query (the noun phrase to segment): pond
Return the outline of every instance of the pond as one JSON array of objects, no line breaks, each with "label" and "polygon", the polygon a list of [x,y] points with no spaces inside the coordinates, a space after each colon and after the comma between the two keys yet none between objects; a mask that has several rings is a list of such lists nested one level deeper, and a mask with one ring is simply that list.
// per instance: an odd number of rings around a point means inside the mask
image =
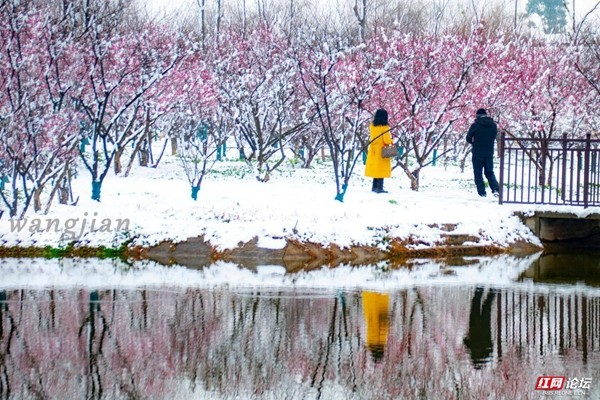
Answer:
[{"label": "pond", "polygon": [[448,263],[432,260],[414,260],[406,266],[339,266],[289,274],[279,265],[266,265],[250,270],[236,265],[218,264],[199,269],[144,263],[127,264],[114,260],[0,260],[0,399],[437,399],[538,399],[546,397],[600,399],[600,257],[558,254],[549,256],[470,258]]}]

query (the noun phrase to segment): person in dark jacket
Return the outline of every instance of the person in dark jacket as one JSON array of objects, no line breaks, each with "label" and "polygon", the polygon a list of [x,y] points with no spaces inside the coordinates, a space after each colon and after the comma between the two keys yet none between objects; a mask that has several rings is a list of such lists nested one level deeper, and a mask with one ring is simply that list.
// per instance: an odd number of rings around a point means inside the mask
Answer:
[{"label": "person in dark jacket", "polygon": [[482,176],[485,175],[493,195],[498,196],[499,186],[493,170],[493,159],[494,145],[498,131],[497,125],[494,121],[487,113],[485,109],[481,108],[476,111],[476,119],[469,129],[465,140],[472,145],[472,159],[474,179],[478,194],[482,197],[486,196],[485,184]]}]

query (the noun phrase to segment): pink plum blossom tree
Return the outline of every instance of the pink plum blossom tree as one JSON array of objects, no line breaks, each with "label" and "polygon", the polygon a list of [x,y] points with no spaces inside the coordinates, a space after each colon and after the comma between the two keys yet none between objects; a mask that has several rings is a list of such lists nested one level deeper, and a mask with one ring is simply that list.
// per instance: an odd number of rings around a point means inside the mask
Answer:
[{"label": "pink plum blossom tree", "polygon": [[46,206],[47,211],[58,186],[67,171],[74,162],[78,131],[77,113],[63,112],[68,106],[68,93],[70,88],[64,76],[68,70],[69,45],[59,33],[59,28],[47,15],[49,9],[36,9],[27,2],[8,1],[0,3],[0,109],[0,167],[2,171],[2,189],[0,195],[11,216],[22,218],[32,202],[36,211],[42,211],[42,195],[48,184],[52,182]]},{"label": "pink plum blossom tree", "polygon": [[246,162],[255,167],[257,180],[267,182],[271,174],[286,160],[285,148],[294,142],[296,135],[306,127],[311,118],[302,109],[301,97],[298,88],[298,75],[292,59],[286,52],[287,46],[283,36],[267,29],[259,29],[247,37],[235,34],[230,35],[229,43],[220,45],[217,58],[213,64],[219,88],[219,96],[237,127],[235,138]]},{"label": "pink plum blossom tree", "polygon": [[572,54],[573,48],[568,45],[527,40],[513,41],[502,63],[504,69],[496,72],[501,76],[496,79],[504,84],[497,110],[502,127],[509,135],[536,139],[528,152],[528,156],[536,166],[539,172],[539,184],[544,185],[551,181],[553,160],[549,153],[546,140],[560,138],[564,135],[571,138],[583,137],[589,130],[589,119],[585,109],[586,105],[582,100],[589,91],[581,75],[578,75],[574,66]]},{"label": "pink plum blossom tree", "polygon": [[315,116],[315,125],[321,130],[331,159],[336,187],[336,200],[343,202],[352,174],[368,143],[368,133],[366,129],[370,116],[364,105],[381,77],[379,71],[373,68],[363,45],[354,46],[345,44],[339,37],[323,35],[322,37],[306,35],[297,56],[297,63],[303,87],[306,93],[312,112]]},{"label": "pink plum blossom tree", "polygon": [[431,162],[433,154],[452,131],[452,125],[464,115],[466,107],[465,99],[474,77],[484,63],[489,54],[489,48],[480,30],[475,30],[465,37],[459,35],[427,36],[405,35],[397,31],[391,31],[389,35],[381,34],[371,46],[385,71],[385,78],[378,88],[378,96],[384,100],[387,108],[395,115],[398,122],[394,129],[399,142],[405,150],[403,157],[397,162],[411,182],[411,189],[418,191],[420,183],[420,171]]},{"label": "pink plum blossom tree", "polygon": [[227,139],[229,132],[226,126],[223,108],[219,107],[217,88],[211,73],[207,68],[206,62],[202,59],[200,50],[196,49],[176,67],[164,84],[173,88],[168,103],[174,105],[161,125],[166,123],[167,129],[172,129],[171,139],[178,142],[177,148],[178,156],[191,188],[192,199],[197,200],[203,179],[212,168],[218,159],[217,155]]},{"label": "pink plum blossom tree", "polygon": [[133,142],[147,131],[149,123],[153,122],[157,115],[149,116],[147,105],[150,95],[159,96],[160,94],[149,90],[164,78],[184,56],[184,48],[165,26],[144,26],[141,31],[112,33],[110,36],[102,23],[98,23],[91,26],[80,46],[80,52],[76,61],[79,68],[78,73],[73,76],[73,84],[76,88],[74,97],[78,108],[84,115],[82,135],[92,145],[90,154],[81,152],[81,159],[92,178],[92,200],[100,200],[101,186],[109,171],[111,164],[115,161],[115,173],[121,172],[120,158],[127,145]]}]

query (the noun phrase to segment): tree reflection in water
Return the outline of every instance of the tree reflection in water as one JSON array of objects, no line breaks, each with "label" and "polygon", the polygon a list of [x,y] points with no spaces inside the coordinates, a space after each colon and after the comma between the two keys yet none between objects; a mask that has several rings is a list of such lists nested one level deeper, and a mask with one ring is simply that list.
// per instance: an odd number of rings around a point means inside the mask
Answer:
[{"label": "tree reflection in water", "polygon": [[451,287],[440,286],[390,290],[384,293],[328,290],[304,292],[297,289],[265,290],[187,289],[125,290],[6,290],[0,292],[0,399],[57,398],[103,398],[183,399],[192,398],[385,399],[389,398],[478,399],[494,394],[495,398],[532,398],[537,376],[546,375],[593,378],[588,398],[600,396],[600,295],[579,290],[552,290]]}]

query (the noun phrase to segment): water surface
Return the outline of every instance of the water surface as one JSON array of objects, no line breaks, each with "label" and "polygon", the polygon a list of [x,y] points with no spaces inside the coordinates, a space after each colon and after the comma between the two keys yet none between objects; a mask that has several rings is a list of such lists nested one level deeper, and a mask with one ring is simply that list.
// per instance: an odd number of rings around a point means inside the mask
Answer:
[{"label": "water surface", "polygon": [[278,266],[264,266],[249,272],[237,266],[217,265],[198,271],[149,265],[122,265],[115,261],[5,260],[0,268],[3,278],[0,288],[0,399],[414,399],[540,399],[556,392],[534,390],[540,376],[562,376],[572,389],[564,389],[562,398],[600,399],[600,291],[597,286],[599,260],[538,256],[527,259],[504,257],[472,260],[452,267],[434,261],[418,260],[408,267],[396,268],[385,265],[326,269],[289,276]]}]

